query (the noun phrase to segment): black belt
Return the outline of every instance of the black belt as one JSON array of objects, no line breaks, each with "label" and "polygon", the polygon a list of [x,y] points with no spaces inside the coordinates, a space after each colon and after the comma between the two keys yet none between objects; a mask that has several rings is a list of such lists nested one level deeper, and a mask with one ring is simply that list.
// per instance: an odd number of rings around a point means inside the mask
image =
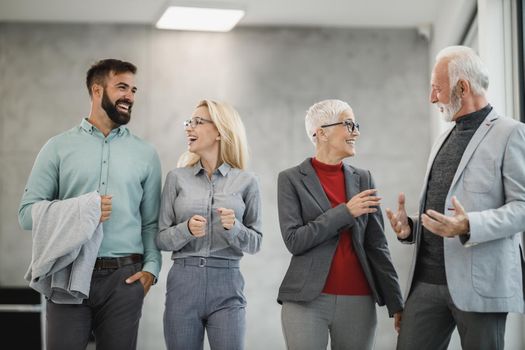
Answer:
[{"label": "black belt", "polygon": [[187,257],[183,258],[178,258],[174,259],[174,263],[177,264],[202,267],[227,268],[239,268],[239,260],[235,260],[207,257],[209,258],[201,257]]},{"label": "black belt", "polygon": [[117,269],[123,266],[130,265],[137,263],[142,263],[144,257],[140,254],[132,254],[132,255],[121,257],[113,257],[115,258],[107,257],[101,257],[97,258],[94,267],[95,270],[108,269]]}]

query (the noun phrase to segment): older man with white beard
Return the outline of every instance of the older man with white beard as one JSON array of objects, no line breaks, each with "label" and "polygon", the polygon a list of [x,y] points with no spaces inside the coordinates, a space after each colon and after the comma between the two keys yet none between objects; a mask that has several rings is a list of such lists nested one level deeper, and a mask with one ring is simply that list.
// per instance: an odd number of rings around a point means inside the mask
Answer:
[{"label": "older man with white beard", "polygon": [[485,95],[488,84],[487,69],[474,51],[467,47],[456,46],[446,48],[439,53],[432,73],[430,101],[438,107],[445,120],[453,122],[452,126],[438,139],[431,152],[417,216],[407,217],[404,194],[399,195],[397,213],[387,209],[387,214],[399,240],[416,246],[412,267],[410,271],[406,306],[402,317],[397,349],[447,349],[453,330],[457,326],[463,349],[503,349],[507,312],[524,312],[521,233],[525,228],[525,130],[525,124],[498,115],[488,103]]}]

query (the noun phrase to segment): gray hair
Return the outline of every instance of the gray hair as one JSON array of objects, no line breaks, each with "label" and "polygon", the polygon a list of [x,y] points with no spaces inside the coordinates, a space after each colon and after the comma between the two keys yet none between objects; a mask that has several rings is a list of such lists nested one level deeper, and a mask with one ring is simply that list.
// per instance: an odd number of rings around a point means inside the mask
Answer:
[{"label": "gray hair", "polygon": [[436,56],[436,62],[444,59],[448,61],[448,68],[450,88],[454,88],[460,79],[468,80],[475,95],[484,96],[488,88],[489,84],[488,70],[483,62],[473,49],[465,46],[450,46],[441,50]]},{"label": "gray hair", "polygon": [[311,106],[308,110],[305,117],[305,124],[306,132],[311,141],[315,146],[316,142],[316,138],[314,135],[317,129],[322,125],[334,123],[338,122],[338,116],[346,110],[352,110],[349,104],[343,101],[335,99],[330,99],[318,102]]}]

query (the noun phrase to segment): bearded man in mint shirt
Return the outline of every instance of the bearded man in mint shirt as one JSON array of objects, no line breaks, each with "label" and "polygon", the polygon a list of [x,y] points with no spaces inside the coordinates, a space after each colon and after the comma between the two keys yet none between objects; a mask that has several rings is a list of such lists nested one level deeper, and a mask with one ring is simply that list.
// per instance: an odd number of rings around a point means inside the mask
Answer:
[{"label": "bearded man in mint shirt", "polygon": [[159,157],[154,147],[131,133],[125,125],[129,122],[137,88],[134,81],[136,67],[131,63],[114,59],[105,59],[94,64],[87,72],[86,82],[91,100],[91,111],[89,117],[81,121],[79,125],[50,139],[39,152],[25,188],[19,211],[19,221],[22,229],[31,230],[33,226],[31,212],[32,205],[43,200],[64,200],[95,191],[101,194],[101,219],[104,234],[91,278],[90,295],[82,304],[60,304],[46,301],[46,340],[48,349],[86,349],[91,332],[95,335],[97,349],[135,349],[144,296],[155,281],[161,266],[161,255],[154,242],[157,231],[161,184],[161,169]]}]

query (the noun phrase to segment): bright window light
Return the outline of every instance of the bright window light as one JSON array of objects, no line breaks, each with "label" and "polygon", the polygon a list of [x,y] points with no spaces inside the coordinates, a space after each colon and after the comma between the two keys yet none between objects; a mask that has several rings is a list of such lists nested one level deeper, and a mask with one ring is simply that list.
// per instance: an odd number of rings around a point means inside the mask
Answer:
[{"label": "bright window light", "polygon": [[198,31],[213,31],[226,32],[231,30],[239,21],[244,15],[244,11],[237,9],[225,9],[209,8],[191,7],[169,6],[156,24],[156,28],[163,29]]}]

